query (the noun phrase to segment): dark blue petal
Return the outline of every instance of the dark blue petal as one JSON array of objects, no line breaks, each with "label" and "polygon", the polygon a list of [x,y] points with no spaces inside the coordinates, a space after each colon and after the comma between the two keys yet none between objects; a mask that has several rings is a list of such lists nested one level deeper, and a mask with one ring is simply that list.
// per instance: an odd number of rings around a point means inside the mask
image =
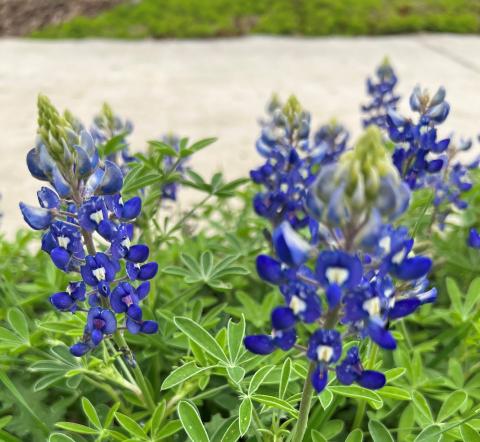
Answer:
[{"label": "dark blue petal", "polygon": [[284,281],[284,274],[281,263],[273,258],[267,255],[259,255],[256,260],[256,265],[257,271],[260,277],[264,280],[273,284],[277,285]]},{"label": "dark blue petal", "polygon": [[337,307],[341,300],[342,292],[339,286],[335,284],[334,284],[327,286],[326,293],[327,301],[330,308],[333,309]]},{"label": "dark blue petal", "polygon": [[359,377],[358,382],[361,386],[365,388],[374,390],[382,388],[386,384],[386,379],[384,374],[373,370],[364,370]]},{"label": "dark blue petal", "polygon": [[288,307],[276,307],[272,312],[271,316],[271,320],[273,329],[278,330],[283,330],[288,329],[294,326],[296,322],[296,318],[294,312]]},{"label": "dark blue petal", "polygon": [[114,163],[110,161],[106,160],[105,165],[104,173],[100,182],[96,189],[96,193],[104,195],[114,194],[120,191],[123,185],[123,175],[121,169]]},{"label": "dark blue petal", "polygon": [[150,262],[142,266],[141,267],[139,272],[137,276],[137,279],[142,280],[147,280],[151,279],[157,274],[158,268],[158,264],[154,262]]},{"label": "dark blue petal", "polygon": [[58,208],[60,204],[60,200],[56,192],[46,187],[41,187],[41,189],[37,192],[37,196],[40,204],[42,208],[51,209]]},{"label": "dark blue petal", "polygon": [[29,171],[33,177],[40,180],[47,181],[48,177],[45,169],[43,168],[39,158],[39,152],[35,147],[28,152],[26,160]]},{"label": "dark blue petal", "polygon": [[133,304],[128,307],[127,313],[129,317],[137,321],[141,321],[142,317],[142,311],[140,307],[137,305]]},{"label": "dark blue petal", "polygon": [[420,278],[424,276],[429,272],[432,265],[432,261],[428,258],[423,256],[416,256],[416,257],[404,259],[402,263],[394,267],[393,272],[392,272],[397,278],[405,280],[412,280]]},{"label": "dark blue petal", "polygon": [[147,320],[143,322],[141,326],[141,332],[144,333],[149,334],[153,334],[157,332],[158,330],[158,323],[155,321],[149,320]]},{"label": "dark blue petal", "polygon": [[478,231],[474,228],[471,228],[469,234],[468,241],[468,245],[473,248],[480,248],[480,235]]},{"label": "dark blue petal", "polygon": [[276,331],[273,340],[274,345],[283,350],[286,351],[290,350],[294,345],[297,337],[295,329],[289,329],[287,330],[280,330]]},{"label": "dark blue petal", "polygon": [[140,214],[141,210],[142,202],[140,197],[137,196],[130,199],[124,204],[122,214],[122,218],[126,219],[131,220],[135,218]]},{"label": "dark blue petal", "polygon": [[405,299],[396,301],[393,308],[389,312],[389,319],[396,319],[404,317],[412,313],[421,305],[421,301],[416,298],[411,298],[409,299]]},{"label": "dark blue petal", "polygon": [[397,345],[395,340],[389,331],[380,325],[372,321],[370,321],[367,327],[367,331],[371,339],[377,344],[381,347],[386,349],[393,350],[395,349]]},{"label": "dark blue petal", "polygon": [[64,292],[60,292],[53,295],[49,298],[49,299],[52,305],[56,308],[61,311],[66,311],[70,310],[73,305],[75,304],[74,301],[68,293]]},{"label": "dark blue petal", "polygon": [[317,392],[318,393],[322,392],[326,386],[328,382],[328,369],[321,364],[320,365],[319,364],[313,373],[312,372],[311,381],[313,386]]},{"label": "dark blue petal", "polygon": [[53,263],[60,269],[65,271],[71,258],[71,256],[69,252],[63,248],[61,247],[56,247],[51,251],[50,255]]},{"label": "dark blue petal", "polygon": [[128,329],[130,333],[135,334],[139,333],[141,330],[141,324],[128,317],[127,318],[126,323],[127,329]]},{"label": "dark blue petal", "polygon": [[113,312],[107,309],[104,309],[101,313],[101,317],[105,322],[105,324],[103,328],[103,333],[106,334],[113,334],[116,330],[117,324],[115,316]]},{"label": "dark blue petal", "polygon": [[103,334],[101,330],[95,329],[94,329],[91,334],[91,338],[94,345],[96,346],[101,342],[103,338]]},{"label": "dark blue petal", "polygon": [[71,354],[77,357],[80,357],[87,353],[90,349],[90,346],[85,343],[79,342],[70,347],[70,350]]},{"label": "dark blue petal", "polygon": [[272,353],[275,349],[272,337],[267,335],[253,335],[244,337],[244,344],[247,349],[251,352],[257,354],[264,355]]},{"label": "dark blue petal", "polygon": [[143,262],[147,260],[149,255],[149,248],[145,245],[141,244],[137,244],[130,247],[126,257],[128,260],[134,262],[139,263]]},{"label": "dark blue petal", "polygon": [[54,219],[54,217],[51,210],[43,208],[36,207],[22,203],[20,203],[19,206],[22,213],[23,217],[26,222],[32,229],[37,230],[43,230],[50,226]]},{"label": "dark blue petal", "polygon": [[144,282],[137,287],[136,292],[137,295],[139,300],[141,300],[145,298],[148,294],[150,290],[150,283],[151,282],[148,281]]},{"label": "dark blue petal", "polygon": [[291,266],[298,266],[308,260],[311,247],[298,233],[294,231],[289,222],[285,221],[274,230],[272,237],[273,244],[276,252],[280,260]]}]

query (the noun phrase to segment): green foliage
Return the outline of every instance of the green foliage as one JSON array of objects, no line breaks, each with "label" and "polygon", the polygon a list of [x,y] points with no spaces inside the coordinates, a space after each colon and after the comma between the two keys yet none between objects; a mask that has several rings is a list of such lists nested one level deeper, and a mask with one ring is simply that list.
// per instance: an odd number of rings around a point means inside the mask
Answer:
[{"label": "green foliage", "polygon": [[281,35],[372,35],[427,31],[435,32],[476,33],[480,30],[480,8],[476,0],[335,0],[241,0],[141,0],[120,5],[93,18],[77,17],[66,23],[49,27],[33,33],[33,37],[48,38],[75,38],[96,37],[119,38],[178,38],[234,36],[253,33]]}]

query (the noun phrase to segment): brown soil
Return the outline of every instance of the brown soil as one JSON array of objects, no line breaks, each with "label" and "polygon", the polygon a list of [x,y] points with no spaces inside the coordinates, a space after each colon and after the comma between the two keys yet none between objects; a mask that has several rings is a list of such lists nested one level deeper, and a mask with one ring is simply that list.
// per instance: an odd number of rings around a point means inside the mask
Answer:
[{"label": "brown soil", "polygon": [[0,0],[0,35],[9,36],[22,36],[50,24],[57,24],[68,20],[78,15],[93,16],[122,2],[124,0]]}]

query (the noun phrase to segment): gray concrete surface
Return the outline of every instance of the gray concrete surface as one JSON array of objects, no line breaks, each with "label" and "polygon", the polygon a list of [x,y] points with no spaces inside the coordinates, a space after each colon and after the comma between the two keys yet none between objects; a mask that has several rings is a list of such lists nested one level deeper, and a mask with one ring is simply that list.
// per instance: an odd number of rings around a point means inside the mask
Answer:
[{"label": "gray concrete surface", "polygon": [[[18,208],[18,201],[34,202],[39,183],[27,174],[24,158],[35,137],[36,96],[40,92],[47,94],[61,108],[67,107],[87,122],[98,110],[103,101],[108,101],[119,114],[130,117],[136,125],[132,140],[134,150],[143,149],[146,140],[170,131],[196,139],[200,137],[218,136],[219,142],[199,154],[194,163],[201,173],[209,175],[220,169],[230,178],[243,176],[260,161],[253,147],[258,132],[257,119],[262,113],[266,101],[274,90],[284,97],[293,92],[312,113],[314,127],[334,117],[343,122],[357,135],[360,130],[359,107],[365,96],[364,81],[385,55],[389,56],[400,78],[399,92],[406,96],[415,84],[420,83],[432,90],[443,84],[452,107],[451,115],[445,125],[445,133],[453,130],[465,136],[475,136],[480,130],[480,36],[418,35],[398,37],[301,39],[264,37],[200,41],[35,41],[8,39],[0,41],[0,203],[4,216],[0,229],[10,236],[22,223]],[[183,197],[185,205],[196,196],[189,194]]]}]

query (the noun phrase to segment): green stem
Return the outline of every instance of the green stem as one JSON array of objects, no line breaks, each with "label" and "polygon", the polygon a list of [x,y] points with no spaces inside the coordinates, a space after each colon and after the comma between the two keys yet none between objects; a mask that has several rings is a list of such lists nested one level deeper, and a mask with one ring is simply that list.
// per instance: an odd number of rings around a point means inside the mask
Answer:
[{"label": "green stem", "polygon": [[293,435],[292,442],[302,442],[304,437],[307,426],[310,407],[313,395],[313,386],[311,380],[314,370],[315,372],[316,365],[315,361],[311,361],[309,366],[307,375],[305,379],[303,391],[300,406],[299,412],[299,416]]},{"label": "green stem", "polygon": [[[366,408],[366,400],[360,400],[357,409],[353,423],[352,428],[353,429],[357,428],[361,428],[361,426],[365,412]],[[368,356],[367,363],[365,367],[367,369],[372,369],[375,364],[378,351],[378,347],[371,341],[369,341]]]}]

